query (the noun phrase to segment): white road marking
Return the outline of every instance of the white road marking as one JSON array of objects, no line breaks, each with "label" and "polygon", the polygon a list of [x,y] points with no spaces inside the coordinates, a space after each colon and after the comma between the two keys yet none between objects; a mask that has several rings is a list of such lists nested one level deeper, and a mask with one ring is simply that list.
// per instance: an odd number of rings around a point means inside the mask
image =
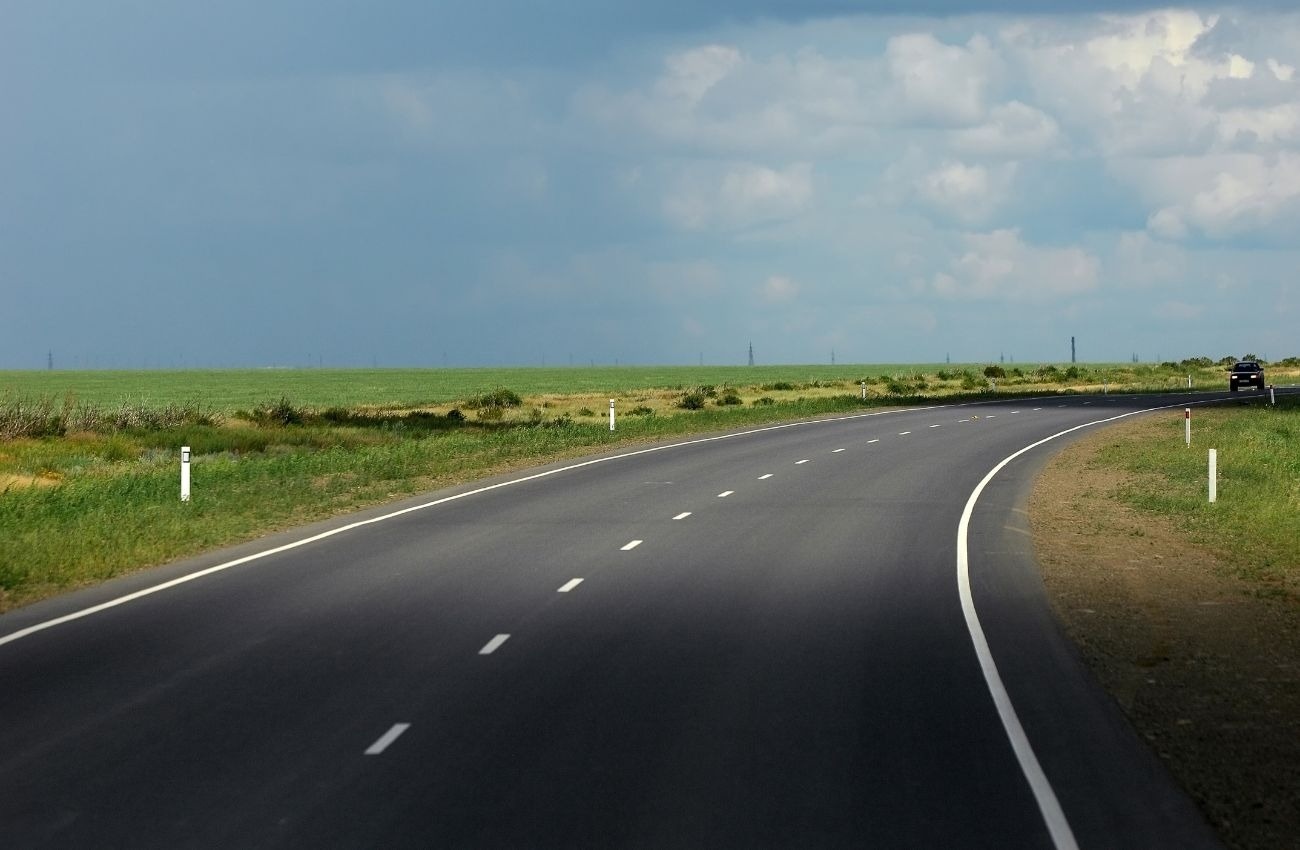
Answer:
[{"label": "white road marking", "polygon": [[797,460],[795,465],[800,465],[805,464],[809,462],[809,459],[802,459],[798,461]]},{"label": "white road marking", "polygon": [[569,593],[585,580],[582,578],[574,578],[559,588],[557,592],[564,593]]},{"label": "white road marking", "polygon": [[382,753],[399,737],[412,725],[408,723],[396,723],[388,731],[372,744],[364,752],[365,755],[378,755]]},{"label": "white road marking", "polygon": [[942,425],[940,424],[933,424],[929,426],[928,427],[932,429],[935,428],[942,427]]},{"label": "white road marking", "polygon": [[1015,532],[1027,536],[1032,536],[1031,532],[1022,528],[1017,527],[1008,525],[1005,525],[1004,528],[1009,531]]},{"label": "white road marking", "polygon": [[1023,774],[1026,778],[1057,850],[1077,850],[1078,845],[1053,789],[1041,767],[1006,690],[976,611],[971,588],[968,539],[969,526],[976,503],[986,486],[1001,470],[1018,457],[1052,440],[1093,425],[1108,423],[1143,413],[1176,408],[1182,405],[1174,404],[1134,411],[1072,427],[1024,447],[1005,458],[990,470],[972,492],[965,506],[958,526],[956,564],[960,600],[964,616],[987,686]]},{"label": "white road marking", "polygon": [[510,634],[498,634],[479,650],[478,655],[489,655],[493,653],[498,649],[510,638]]},{"label": "white road marking", "polygon": [[875,439],[867,440],[868,444],[874,443],[878,443],[880,441],[879,438],[873,438]]},{"label": "white road marking", "polygon": [[1032,411],[1033,412],[1041,411],[1044,408],[1039,407],[1037,408],[1033,408]]},{"label": "white road marking", "polygon": [[[232,568],[303,547],[335,536],[462,499],[595,465],[642,455],[724,440],[736,439],[779,430],[829,424],[872,417],[937,409],[960,405],[936,405],[934,406],[852,414],[844,416],[785,423],[725,434],[687,440],[600,457],[468,490],[349,523],[278,546],[210,566],[109,600],[31,625],[0,637],[0,647],[52,628],[79,620]],[[1196,404],[1211,403],[1212,399]]]},{"label": "white road marking", "polygon": [[638,546],[644,541],[639,539],[635,539],[621,547],[621,551],[629,551],[636,548]]},{"label": "white road marking", "polygon": [[839,449],[832,450],[832,453],[840,453],[845,451],[845,449],[841,448],[837,448]]},{"label": "white road marking", "polygon": [[996,414],[991,414],[984,417],[988,419],[996,418]]},{"label": "white road marking", "polygon": [[971,421],[969,418],[967,419],[963,419],[957,421],[960,423],[967,423]]},{"label": "white road marking", "polygon": [[717,498],[725,498],[734,493],[734,491],[728,490],[722,492],[718,494]]},{"label": "white road marking", "polygon": [[686,511],[679,514],[673,517],[673,520],[681,520],[686,518],[690,516],[693,512]]},{"label": "white road marking", "polygon": [[903,432],[899,432],[898,436],[910,435],[911,431],[905,431]]},{"label": "white road marking", "polygon": [[758,477],[758,480],[765,480],[773,477],[773,473],[768,473]]},{"label": "white road marking", "polygon": [[1014,410],[1009,413],[1013,415],[1016,414],[1017,414],[1022,411],[1016,410]]}]

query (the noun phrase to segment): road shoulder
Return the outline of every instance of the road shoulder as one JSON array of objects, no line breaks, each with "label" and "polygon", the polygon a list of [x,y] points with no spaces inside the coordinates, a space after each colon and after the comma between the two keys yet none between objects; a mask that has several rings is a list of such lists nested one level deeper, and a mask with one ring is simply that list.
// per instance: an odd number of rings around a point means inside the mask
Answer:
[{"label": "road shoulder", "polygon": [[1139,513],[1114,497],[1130,481],[1123,472],[1097,463],[1098,449],[1124,430],[1147,427],[1142,420],[1106,429],[1079,439],[1049,461],[1035,483],[1030,505],[1034,549],[1053,609],[1095,676],[1201,809],[1227,845],[1242,848],[1300,847],[1300,663],[1300,614],[1293,602],[1260,596],[1212,554],[1194,546],[1166,519]]}]

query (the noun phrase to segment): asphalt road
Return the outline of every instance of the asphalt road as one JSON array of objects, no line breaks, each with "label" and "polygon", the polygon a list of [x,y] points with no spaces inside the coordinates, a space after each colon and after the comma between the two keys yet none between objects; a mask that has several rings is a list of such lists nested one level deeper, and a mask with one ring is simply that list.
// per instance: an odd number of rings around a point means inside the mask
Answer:
[{"label": "asphalt road", "polygon": [[[0,844],[6,847],[1095,847],[1218,847],[1201,818],[1087,675],[1050,615],[1033,562],[1024,503],[1036,469],[1070,434],[1013,458],[970,500],[993,467],[1018,450],[1072,427],[1183,399],[1108,396],[991,403],[872,414],[770,429],[494,480],[436,494],[132,577],[0,616]],[[57,619],[214,566],[214,572],[65,621]],[[963,610],[958,535],[968,505],[969,608]]]}]

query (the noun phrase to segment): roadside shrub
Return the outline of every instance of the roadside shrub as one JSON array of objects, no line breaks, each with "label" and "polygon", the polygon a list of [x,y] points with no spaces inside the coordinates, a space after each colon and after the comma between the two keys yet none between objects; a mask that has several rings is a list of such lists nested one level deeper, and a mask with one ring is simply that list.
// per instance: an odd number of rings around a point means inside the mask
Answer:
[{"label": "roadside shrub", "polygon": [[954,373],[946,369],[941,369],[937,371],[936,376],[938,380],[945,381],[953,380],[955,376]]},{"label": "roadside shrub", "polygon": [[1290,356],[1274,363],[1273,365],[1281,367],[1300,367],[1300,357],[1294,356]]},{"label": "roadside shrub", "polygon": [[521,397],[513,391],[504,387],[499,387],[491,391],[472,397],[464,405],[471,410],[477,409],[517,407],[521,406],[523,402]]},{"label": "roadside shrub", "polygon": [[969,370],[964,370],[961,374],[961,386],[963,390],[975,390],[985,387],[985,382],[979,379],[974,373]]},{"label": "roadside shrub", "polygon": [[784,381],[779,381],[777,382],[761,386],[761,389],[765,391],[792,391],[796,389],[792,383]]},{"label": "roadside shrub", "polygon": [[1238,358],[1229,355],[1221,358],[1217,361],[1217,365],[1221,367],[1230,367],[1236,363]]},{"label": "roadside shrub", "polygon": [[490,406],[482,406],[478,408],[476,416],[479,421],[490,422],[500,421],[504,415],[504,407],[496,405]]},{"label": "roadside shrub", "polygon": [[752,403],[753,406],[771,406],[776,404],[776,400],[773,398],[768,396],[764,396],[754,400]]},{"label": "roadside shrub", "polygon": [[654,416],[654,410],[646,405],[641,405],[631,409],[628,413],[628,415],[635,416]]},{"label": "roadside shrub", "polygon": [[304,421],[305,411],[293,406],[286,397],[282,397],[277,401],[260,404],[251,411],[250,418],[259,425],[295,425],[300,424]]},{"label": "roadside shrub", "polygon": [[742,405],[743,401],[740,396],[737,390],[733,388],[727,388],[715,403],[719,406],[727,406]]},{"label": "roadside shrub", "polygon": [[704,408],[708,397],[702,389],[694,389],[689,391],[684,392],[677,404],[679,408],[687,410],[699,410]]},{"label": "roadside shrub", "polygon": [[985,377],[993,379],[1001,379],[1006,377],[1006,371],[1002,366],[996,365],[991,365],[984,368],[983,373]]},{"label": "roadside shrub", "polygon": [[908,384],[896,377],[892,376],[886,379],[886,388],[888,393],[895,395],[908,395],[912,393],[912,387]]},{"label": "roadside shrub", "polygon": [[1214,362],[1209,357],[1203,356],[1183,359],[1179,365],[1184,368],[1209,368],[1215,366]]},{"label": "roadside shrub", "polygon": [[577,411],[577,416],[588,417],[592,417],[596,416],[596,413],[588,407],[584,406]]},{"label": "roadside shrub", "polygon": [[1063,374],[1063,378],[1067,380],[1077,380],[1082,375],[1081,370],[1079,370],[1077,366],[1071,365]]},{"label": "roadside shrub", "polygon": [[465,416],[458,408],[452,408],[446,415],[447,420],[456,423],[460,423],[465,421]]}]

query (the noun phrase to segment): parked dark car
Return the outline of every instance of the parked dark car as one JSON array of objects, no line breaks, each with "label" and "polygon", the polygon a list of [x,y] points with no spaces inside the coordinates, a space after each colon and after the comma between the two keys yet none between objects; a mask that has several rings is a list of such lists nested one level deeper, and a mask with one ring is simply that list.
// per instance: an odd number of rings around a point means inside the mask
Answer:
[{"label": "parked dark car", "polygon": [[1231,392],[1237,392],[1241,386],[1257,386],[1261,391],[1265,389],[1264,370],[1260,363],[1252,361],[1242,361],[1234,364],[1229,375],[1229,386]]}]

